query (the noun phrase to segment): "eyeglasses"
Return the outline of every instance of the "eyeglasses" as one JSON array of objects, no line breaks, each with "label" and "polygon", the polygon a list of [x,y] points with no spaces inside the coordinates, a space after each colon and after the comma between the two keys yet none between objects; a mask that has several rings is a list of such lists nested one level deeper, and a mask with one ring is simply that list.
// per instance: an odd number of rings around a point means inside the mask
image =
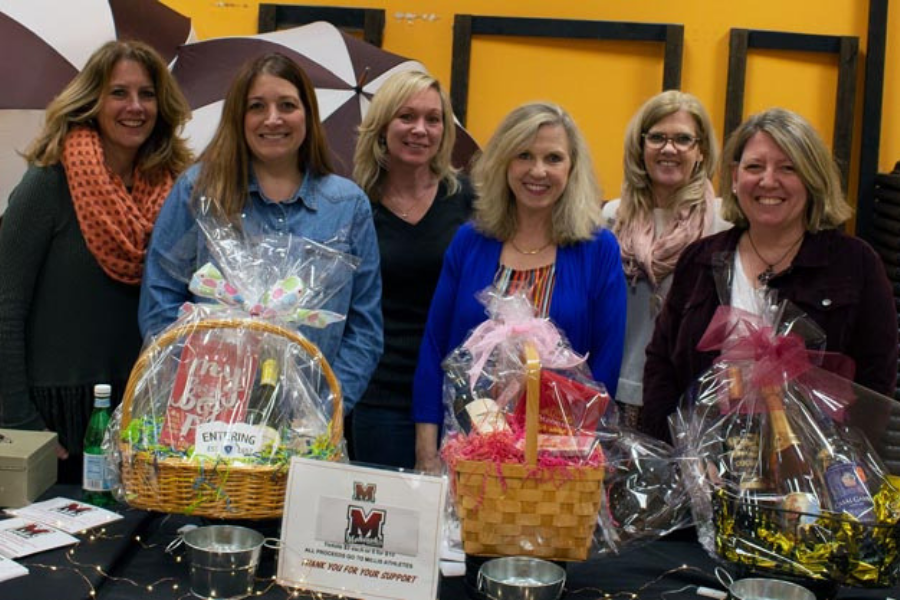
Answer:
[{"label": "eyeglasses", "polygon": [[687,151],[694,147],[699,142],[699,138],[690,135],[685,133],[679,133],[671,136],[657,132],[643,133],[642,136],[647,147],[658,150],[663,148],[671,141],[674,148],[680,151]]}]

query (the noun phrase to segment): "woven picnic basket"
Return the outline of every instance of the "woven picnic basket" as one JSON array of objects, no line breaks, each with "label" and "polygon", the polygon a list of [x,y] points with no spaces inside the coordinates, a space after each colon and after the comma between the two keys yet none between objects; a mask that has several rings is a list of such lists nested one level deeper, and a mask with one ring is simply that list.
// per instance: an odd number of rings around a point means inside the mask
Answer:
[{"label": "woven picnic basket", "polygon": [[537,444],[540,397],[540,360],[533,346],[527,345],[525,349],[526,363],[526,431],[525,464],[499,464],[482,461],[460,461],[454,465],[456,507],[461,523],[461,535],[465,552],[474,555],[510,556],[530,556],[553,560],[574,561],[585,560],[590,549],[601,503],[603,466],[572,466],[550,470],[537,467]]},{"label": "woven picnic basket", "polygon": [[[120,439],[121,461],[121,480],[127,503],[133,507],[171,513],[183,513],[212,518],[249,519],[281,518],[282,514],[288,474],[287,465],[256,465],[220,463],[203,465],[189,459],[174,457],[161,458],[148,451],[133,451],[127,439]],[[122,401],[121,430],[125,431],[132,418],[132,405],[138,386],[154,355],[191,333],[202,330],[225,329],[239,329],[280,336],[297,345],[320,366],[324,379],[332,394],[333,408],[329,429],[331,444],[341,448],[343,433],[343,403],[339,384],[329,364],[314,344],[298,333],[260,319],[210,319],[173,327],[156,338],[141,353],[130,375]],[[332,460],[341,458],[339,452]]]}]

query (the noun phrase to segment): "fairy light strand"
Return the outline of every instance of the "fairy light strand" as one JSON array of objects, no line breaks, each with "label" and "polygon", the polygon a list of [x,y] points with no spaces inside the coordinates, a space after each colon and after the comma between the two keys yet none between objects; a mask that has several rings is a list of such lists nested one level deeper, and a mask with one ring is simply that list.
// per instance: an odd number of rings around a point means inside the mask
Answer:
[{"label": "fairy light strand", "polygon": [[[102,540],[122,539],[123,535],[109,535],[104,528],[94,533],[88,535],[86,542],[73,547],[66,551],[64,555],[70,566],[38,563],[27,563],[29,568],[41,568],[56,572],[60,571],[73,573],[84,582],[89,598],[96,598],[98,593],[97,589],[85,572],[93,573],[106,580],[132,586],[149,592],[160,591],[165,584],[171,584],[172,598],[176,600],[186,600],[192,597],[190,590],[182,588],[180,578],[173,576],[163,577],[148,583],[128,577],[111,575],[99,564],[80,561],[77,556],[79,548],[88,546]],[[682,573],[694,573],[709,578],[716,579],[714,575],[703,569],[683,564],[678,567],[667,570],[633,590],[624,590],[611,592],[598,587],[584,587],[567,590],[570,595],[596,594],[595,600],[642,600],[651,598],[646,593],[649,588],[674,575]],[[300,598],[302,594],[315,600],[340,599],[348,598],[344,594],[336,595],[323,593],[298,587],[280,585],[275,575],[266,577],[256,577],[257,586],[264,583],[263,589],[256,589],[251,593],[251,597],[260,597],[266,595],[275,588],[283,590],[286,599]],[[697,586],[692,584],[676,589],[653,592],[652,598],[664,598],[671,594],[676,594]],[[140,535],[135,535],[130,539],[142,549],[152,549],[162,546],[157,543],[149,544],[142,539]],[[183,562],[181,554],[170,554],[176,564]]]}]

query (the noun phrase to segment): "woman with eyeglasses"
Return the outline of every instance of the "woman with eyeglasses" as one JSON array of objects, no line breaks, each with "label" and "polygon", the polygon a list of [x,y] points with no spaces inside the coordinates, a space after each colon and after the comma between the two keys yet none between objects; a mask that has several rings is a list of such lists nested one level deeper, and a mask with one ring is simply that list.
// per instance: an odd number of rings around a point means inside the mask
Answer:
[{"label": "woman with eyeglasses", "polygon": [[838,229],[853,213],[842,192],[839,170],[829,151],[811,125],[798,114],[776,107],[748,118],[730,137],[725,147],[721,177],[723,217],[736,223],[734,228],[696,242],[684,251],[675,269],[671,288],[647,349],[641,430],[664,439],[669,436],[668,417],[696,377],[710,367],[718,353],[697,351],[697,344],[720,304],[757,314],[768,312],[773,292],[779,300],[788,300],[825,332],[825,350],[840,353],[852,359],[856,367],[854,382],[883,394],[893,395],[897,376],[898,342],[897,317],[892,290],[881,259],[867,243]]},{"label": "woman with eyeglasses", "polygon": [[672,89],[650,98],[633,117],[626,131],[624,154],[625,174],[621,198],[607,202],[603,209],[604,220],[619,239],[623,266],[628,284],[626,342],[616,398],[629,424],[636,425],[642,403],[642,386],[646,346],[650,340],[656,318],[671,284],[671,274],[681,253],[688,244],[710,234],[727,229],[731,225],[717,216],[721,200],[716,198],[710,181],[717,164],[717,141],[707,112],[696,97]]}]

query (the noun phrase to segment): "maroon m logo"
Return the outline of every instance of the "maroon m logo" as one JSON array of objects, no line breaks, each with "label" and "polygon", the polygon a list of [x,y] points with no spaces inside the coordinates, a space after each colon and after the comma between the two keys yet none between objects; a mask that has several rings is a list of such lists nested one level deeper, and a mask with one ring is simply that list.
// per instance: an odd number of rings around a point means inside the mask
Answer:
[{"label": "maroon m logo", "polygon": [[370,502],[375,503],[375,494],[378,487],[374,484],[366,484],[359,482],[354,482],[353,501]]},{"label": "maroon m logo", "polygon": [[383,531],[386,514],[384,510],[376,509],[367,514],[364,508],[350,505],[348,509],[348,527],[345,536],[345,543],[373,545],[381,546],[384,540]]}]

